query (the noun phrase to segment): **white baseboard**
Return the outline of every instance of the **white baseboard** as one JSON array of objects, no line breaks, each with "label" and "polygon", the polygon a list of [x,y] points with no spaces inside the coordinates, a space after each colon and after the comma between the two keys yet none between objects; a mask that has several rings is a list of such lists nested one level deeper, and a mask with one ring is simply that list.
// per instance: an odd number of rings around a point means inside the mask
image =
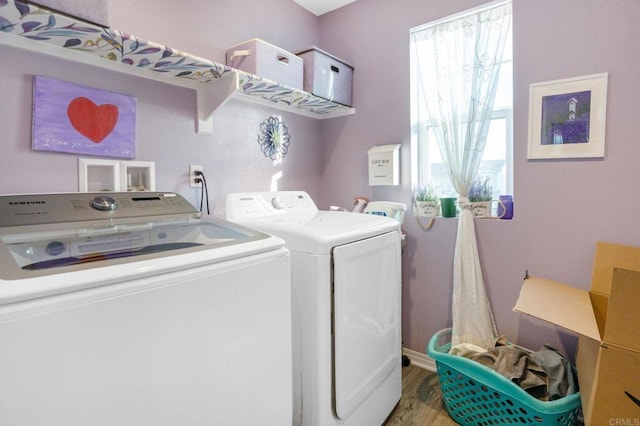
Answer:
[{"label": "white baseboard", "polygon": [[436,367],[435,360],[427,355],[427,354],[405,348],[403,348],[403,355],[407,356],[411,362],[411,364],[429,371],[436,372]]}]

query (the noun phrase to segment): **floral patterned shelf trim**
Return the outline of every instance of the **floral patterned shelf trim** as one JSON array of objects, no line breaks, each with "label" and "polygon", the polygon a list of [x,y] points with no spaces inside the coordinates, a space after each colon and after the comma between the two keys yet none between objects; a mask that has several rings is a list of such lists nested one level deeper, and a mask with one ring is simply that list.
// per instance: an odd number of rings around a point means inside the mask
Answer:
[{"label": "floral patterned shelf trim", "polygon": [[[219,78],[227,72],[238,71],[229,67],[117,31],[81,21],[24,3],[18,0],[0,0],[0,32],[10,34],[50,45],[82,52],[126,65],[162,74],[168,77],[190,80],[201,83],[207,83]],[[321,115],[347,113],[351,108],[334,103],[299,90],[288,88],[271,81],[238,70],[241,92],[277,103],[282,103],[288,106],[302,109]]]},{"label": "floral patterned shelf trim", "polygon": [[273,102],[285,104],[289,106],[313,112],[320,115],[346,115],[352,113],[352,108],[344,105],[339,104],[314,96],[310,93],[284,86],[270,80],[266,79],[241,71],[236,70],[239,74],[239,81],[240,89],[243,93],[261,98]]},{"label": "floral patterned shelf trim", "polygon": [[0,0],[0,32],[8,33],[32,40],[97,56],[126,65],[132,66],[185,79],[207,82],[217,78],[229,71],[227,67],[157,44],[145,41],[121,32],[81,21],[24,3],[18,0]]}]

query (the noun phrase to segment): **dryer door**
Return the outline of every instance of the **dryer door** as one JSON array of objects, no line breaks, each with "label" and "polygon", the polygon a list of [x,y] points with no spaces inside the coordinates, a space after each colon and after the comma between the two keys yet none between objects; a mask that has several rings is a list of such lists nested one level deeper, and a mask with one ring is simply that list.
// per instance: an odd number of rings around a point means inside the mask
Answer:
[{"label": "dryer door", "polygon": [[399,231],[385,234],[333,248],[334,284],[334,359],[335,407],[337,416],[343,419],[348,417],[384,380],[401,362],[401,248]]}]

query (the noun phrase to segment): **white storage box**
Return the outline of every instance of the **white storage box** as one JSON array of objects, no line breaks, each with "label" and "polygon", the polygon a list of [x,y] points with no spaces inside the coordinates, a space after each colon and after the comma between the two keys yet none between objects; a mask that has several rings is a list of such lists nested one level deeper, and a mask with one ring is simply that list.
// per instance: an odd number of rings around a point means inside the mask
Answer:
[{"label": "white storage box", "polygon": [[292,53],[259,39],[255,38],[239,44],[228,49],[226,53],[226,62],[228,66],[268,79],[288,87],[303,90],[303,60]]},{"label": "white storage box", "polygon": [[304,60],[304,90],[311,93],[316,96],[324,98],[334,102],[348,106],[352,106],[352,86],[353,66],[334,56],[316,47],[311,47],[296,53]]}]

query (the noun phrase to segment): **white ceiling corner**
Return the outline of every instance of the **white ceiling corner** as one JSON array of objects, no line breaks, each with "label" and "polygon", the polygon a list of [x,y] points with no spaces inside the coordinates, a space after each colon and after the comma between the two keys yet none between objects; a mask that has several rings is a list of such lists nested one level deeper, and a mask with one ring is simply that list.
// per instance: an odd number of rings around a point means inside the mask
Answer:
[{"label": "white ceiling corner", "polygon": [[319,16],[344,6],[357,0],[293,0],[297,3],[306,9],[318,16]]}]

